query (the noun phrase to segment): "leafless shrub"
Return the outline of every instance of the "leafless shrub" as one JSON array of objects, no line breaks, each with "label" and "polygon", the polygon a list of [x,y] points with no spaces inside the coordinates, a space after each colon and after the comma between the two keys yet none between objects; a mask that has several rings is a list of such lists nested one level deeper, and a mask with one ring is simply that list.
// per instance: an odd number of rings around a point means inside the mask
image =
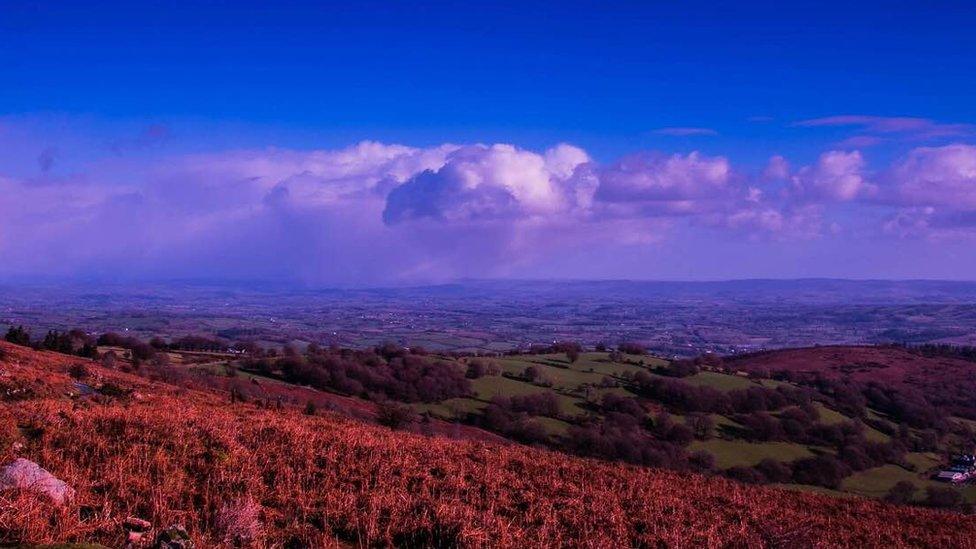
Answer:
[{"label": "leafless shrub", "polygon": [[250,547],[256,545],[263,536],[263,531],[260,518],[262,507],[251,498],[247,498],[224,504],[220,509],[217,516],[217,527],[224,536],[224,542],[235,547]]}]

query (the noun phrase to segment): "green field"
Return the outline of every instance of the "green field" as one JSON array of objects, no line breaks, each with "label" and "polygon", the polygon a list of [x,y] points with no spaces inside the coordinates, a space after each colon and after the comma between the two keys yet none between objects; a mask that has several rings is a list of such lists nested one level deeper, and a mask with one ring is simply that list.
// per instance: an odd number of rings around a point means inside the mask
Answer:
[{"label": "green field", "polygon": [[551,388],[539,386],[525,381],[499,376],[486,376],[471,381],[472,388],[475,394],[473,398],[456,398],[433,404],[418,403],[413,405],[414,409],[419,412],[429,412],[438,417],[451,420],[460,418],[468,413],[480,411],[487,406],[494,397],[500,397],[523,396],[547,392],[555,394],[560,406],[561,413],[568,415],[575,415],[582,411],[584,399],[564,394]]},{"label": "green field", "polygon": [[642,371],[646,372],[651,365],[657,366],[661,359],[642,357],[647,367],[629,363],[611,362],[608,353],[582,353],[576,363],[570,363],[564,354],[527,355],[504,357],[494,360],[501,366],[503,371],[515,375],[521,374],[527,367],[532,366],[539,370],[543,378],[551,380],[555,388],[566,390],[576,390],[581,384],[597,385],[606,377],[620,378],[624,375]]},{"label": "green field", "polygon": [[703,450],[712,454],[715,459],[716,466],[722,469],[737,466],[752,466],[767,458],[785,462],[813,456],[814,454],[808,447],[799,444],[784,442],[775,442],[755,443],[737,440],[712,439],[705,441],[696,441],[691,444],[689,451],[698,451]]},{"label": "green field", "polygon": [[929,472],[939,467],[943,462],[941,458],[933,453],[920,453],[915,452],[911,453],[907,453],[905,456],[906,461],[915,466],[919,472]]},{"label": "green field", "polygon": [[554,388],[570,391],[575,391],[582,385],[587,384],[594,385],[599,384],[605,374],[592,373],[564,367],[554,366],[552,361],[544,360],[533,360],[518,358],[513,359],[505,358],[497,361],[503,372],[513,375],[521,375],[527,367],[532,366],[539,371],[542,378],[551,381]]},{"label": "green field", "polygon": [[680,380],[692,385],[708,387],[724,391],[743,389],[761,385],[745,377],[709,371],[703,371],[694,375],[682,378]]},{"label": "green field", "polygon": [[564,421],[553,418],[543,417],[538,417],[533,419],[541,424],[542,424],[550,435],[559,435],[557,436],[565,435],[571,424]]},{"label": "green field", "polygon": [[[572,425],[567,419],[588,412],[587,399],[597,401],[607,394],[629,397],[636,395],[623,386],[634,373],[641,372],[657,376],[653,369],[666,364],[662,359],[628,356],[621,362],[610,361],[609,353],[586,352],[580,355],[577,361],[570,363],[565,354],[516,355],[482,359],[496,364],[503,375],[485,376],[471,381],[473,395],[469,397],[455,398],[434,404],[413,404],[414,409],[448,420],[460,420],[481,412],[496,397],[524,396],[541,393],[553,393],[558,400],[562,419],[535,416],[530,420],[541,425],[556,440],[565,435]],[[688,452],[705,451],[714,457],[716,470],[754,466],[766,458],[786,463],[820,454],[833,454],[834,450],[790,442],[751,442],[743,439],[743,426],[726,416],[711,413],[716,438],[691,442]],[[783,485],[789,489],[815,492],[842,497],[863,496],[881,499],[898,481],[909,480],[919,488],[919,498],[924,497],[925,487],[946,485],[929,480],[929,474],[943,462],[934,454],[908,453],[905,458],[917,471],[890,464],[855,473],[844,480],[839,490],[810,486]],[[728,391],[760,387],[773,388],[792,384],[773,380],[756,380],[741,376],[713,371],[703,371],[678,381],[698,386]],[[820,422],[831,425],[847,422],[853,419],[816,401]],[[865,435],[870,441],[887,442],[891,437],[865,424]],[[538,380],[532,383],[520,377],[529,365],[539,372]],[[976,487],[959,487],[968,501],[976,502]],[[868,418],[877,421],[888,421],[875,410],[867,410]],[[687,419],[683,414],[671,412],[675,420]],[[223,367],[218,364],[206,365],[218,372]],[[660,409],[660,404],[647,410],[649,415]],[[601,387],[608,380],[616,386]]]},{"label": "green field", "polygon": [[841,486],[842,491],[854,493],[870,497],[883,498],[895,484],[901,481],[909,481],[919,488],[920,493],[930,486],[945,488],[947,484],[929,480],[926,475],[909,471],[897,465],[887,464],[882,466],[858,472],[844,479]]},{"label": "green field", "polygon": [[815,405],[819,413],[819,422],[830,425],[833,424],[837,424],[845,422],[849,420],[849,418],[841,413],[826,407],[821,402],[816,402]]}]

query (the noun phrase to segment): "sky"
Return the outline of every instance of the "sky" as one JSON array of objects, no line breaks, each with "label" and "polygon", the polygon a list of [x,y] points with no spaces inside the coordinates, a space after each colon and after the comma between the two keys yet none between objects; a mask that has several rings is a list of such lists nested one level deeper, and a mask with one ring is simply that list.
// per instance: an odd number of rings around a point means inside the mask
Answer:
[{"label": "sky", "polygon": [[0,2],[0,279],[210,279],[287,281],[326,286],[413,284],[468,278],[535,278],[697,280],[815,277],[976,279],[976,5],[969,3],[640,2],[462,3],[193,2]]}]

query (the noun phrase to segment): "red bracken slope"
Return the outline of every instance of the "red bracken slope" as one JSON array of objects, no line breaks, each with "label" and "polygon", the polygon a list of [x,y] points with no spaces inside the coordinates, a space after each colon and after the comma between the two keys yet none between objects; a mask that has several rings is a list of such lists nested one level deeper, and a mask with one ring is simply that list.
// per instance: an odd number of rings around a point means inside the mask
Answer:
[{"label": "red bracken slope", "polygon": [[801,375],[819,375],[858,382],[876,382],[895,389],[911,389],[919,391],[933,401],[954,410],[973,409],[973,396],[976,392],[976,363],[956,358],[938,357],[926,357],[902,348],[890,347],[823,346],[819,347],[777,350],[733,359],[729,365],[735,369],[765,374],[786,371]]},{"label": "red bracken slope", "polygon": [[597,462],[524,447],[406,434],[333,416],[310,417],[293,410],[264,409],[250,404],[229,404],[226,396],[164,385],[91,365],[87,384],[117,396],[79,396],[66,369],[78,359],[0,345],[8,357],[0,360],[0,454],[4,463],[16,455],[34,460],[78,490],[74,502],[60,509],[29,493],[0,492],[0,543],[90,541],[115,547],[123,544],[121,524],[128,514],[146,518],[158,526],[182,523],[201,547],[230,546],[235,537],[245,545],[313,547],[374,545],[532,547],[542,546],[637,547],[845,547],[969,546],[976,537],[976,520],[959,515],[890,506],[862,499],[847,500],[741,485],[720,479]]},{"label": "red bracken slope", "polygon": [[812,374],[818,373],[836,377],[843,377],[858,381],[879,381],[889,385],[915,385],[924,379],[946,381],[969,377],[976,379],[976,364],[961,359],[937,357],[925,357],[902,348],[894,347],[824,346],[778,350],[746,356],[732,362],[736,369],[760,372],[788,371]]}]

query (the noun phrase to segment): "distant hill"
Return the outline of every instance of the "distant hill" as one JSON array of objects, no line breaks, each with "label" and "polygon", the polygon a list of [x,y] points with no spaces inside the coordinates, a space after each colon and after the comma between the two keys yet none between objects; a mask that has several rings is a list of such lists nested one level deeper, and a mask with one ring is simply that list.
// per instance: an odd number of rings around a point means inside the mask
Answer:
[{"label": "distant hill", "polygon": [[721,479],[599,462],[521,446],[457,440],[398,432],[325,413],[307,414],[300,407],[267,405],[264,401],[235,402],[222,390],[197,388],[190,377],[179,386],[144,379],[73,357],[0,343],[0,462],[24,456],[74,487],[77,495],[62,509],[29,490],[0,492],[0,544],[94,542],[117,548],[124,543],[123,519],[130,515],[148,520],[157,528],[181,523],[200,547],[252,545],[319,547],[360,545],[525,547],[588,544],[594,546],[856,546],[860,547],[965,546],[976,536],[976,523],[964,516],[857,499],[843,499],[742,485]]},{"label": "distant hill", "polygon": [[971,374],[976,380],[976,363],[951,357],[927,357],[908,348],[893,346],[819,346],[815,347],[776,350],[732,358],[732,363],[739,369],[756,372],[768,372],[787,371],[803,375],[823,375],[836,378],[867,382],[876,381],[903,386],[910,386],[924,380],[946,383]]},{"label": "distant hill", "polygon": [[865,384],[876,384],[918,394],[938,405],[948,407],[956,413],[976,419],[976,361],[962,359],[949,354],[945,356],[928,356],[920,350],[895,346],[821,346],[817,347],[778,350],[733,358],[729,363],[737,369],[769,376],[787,374],[798,379],[823,377]]}]

